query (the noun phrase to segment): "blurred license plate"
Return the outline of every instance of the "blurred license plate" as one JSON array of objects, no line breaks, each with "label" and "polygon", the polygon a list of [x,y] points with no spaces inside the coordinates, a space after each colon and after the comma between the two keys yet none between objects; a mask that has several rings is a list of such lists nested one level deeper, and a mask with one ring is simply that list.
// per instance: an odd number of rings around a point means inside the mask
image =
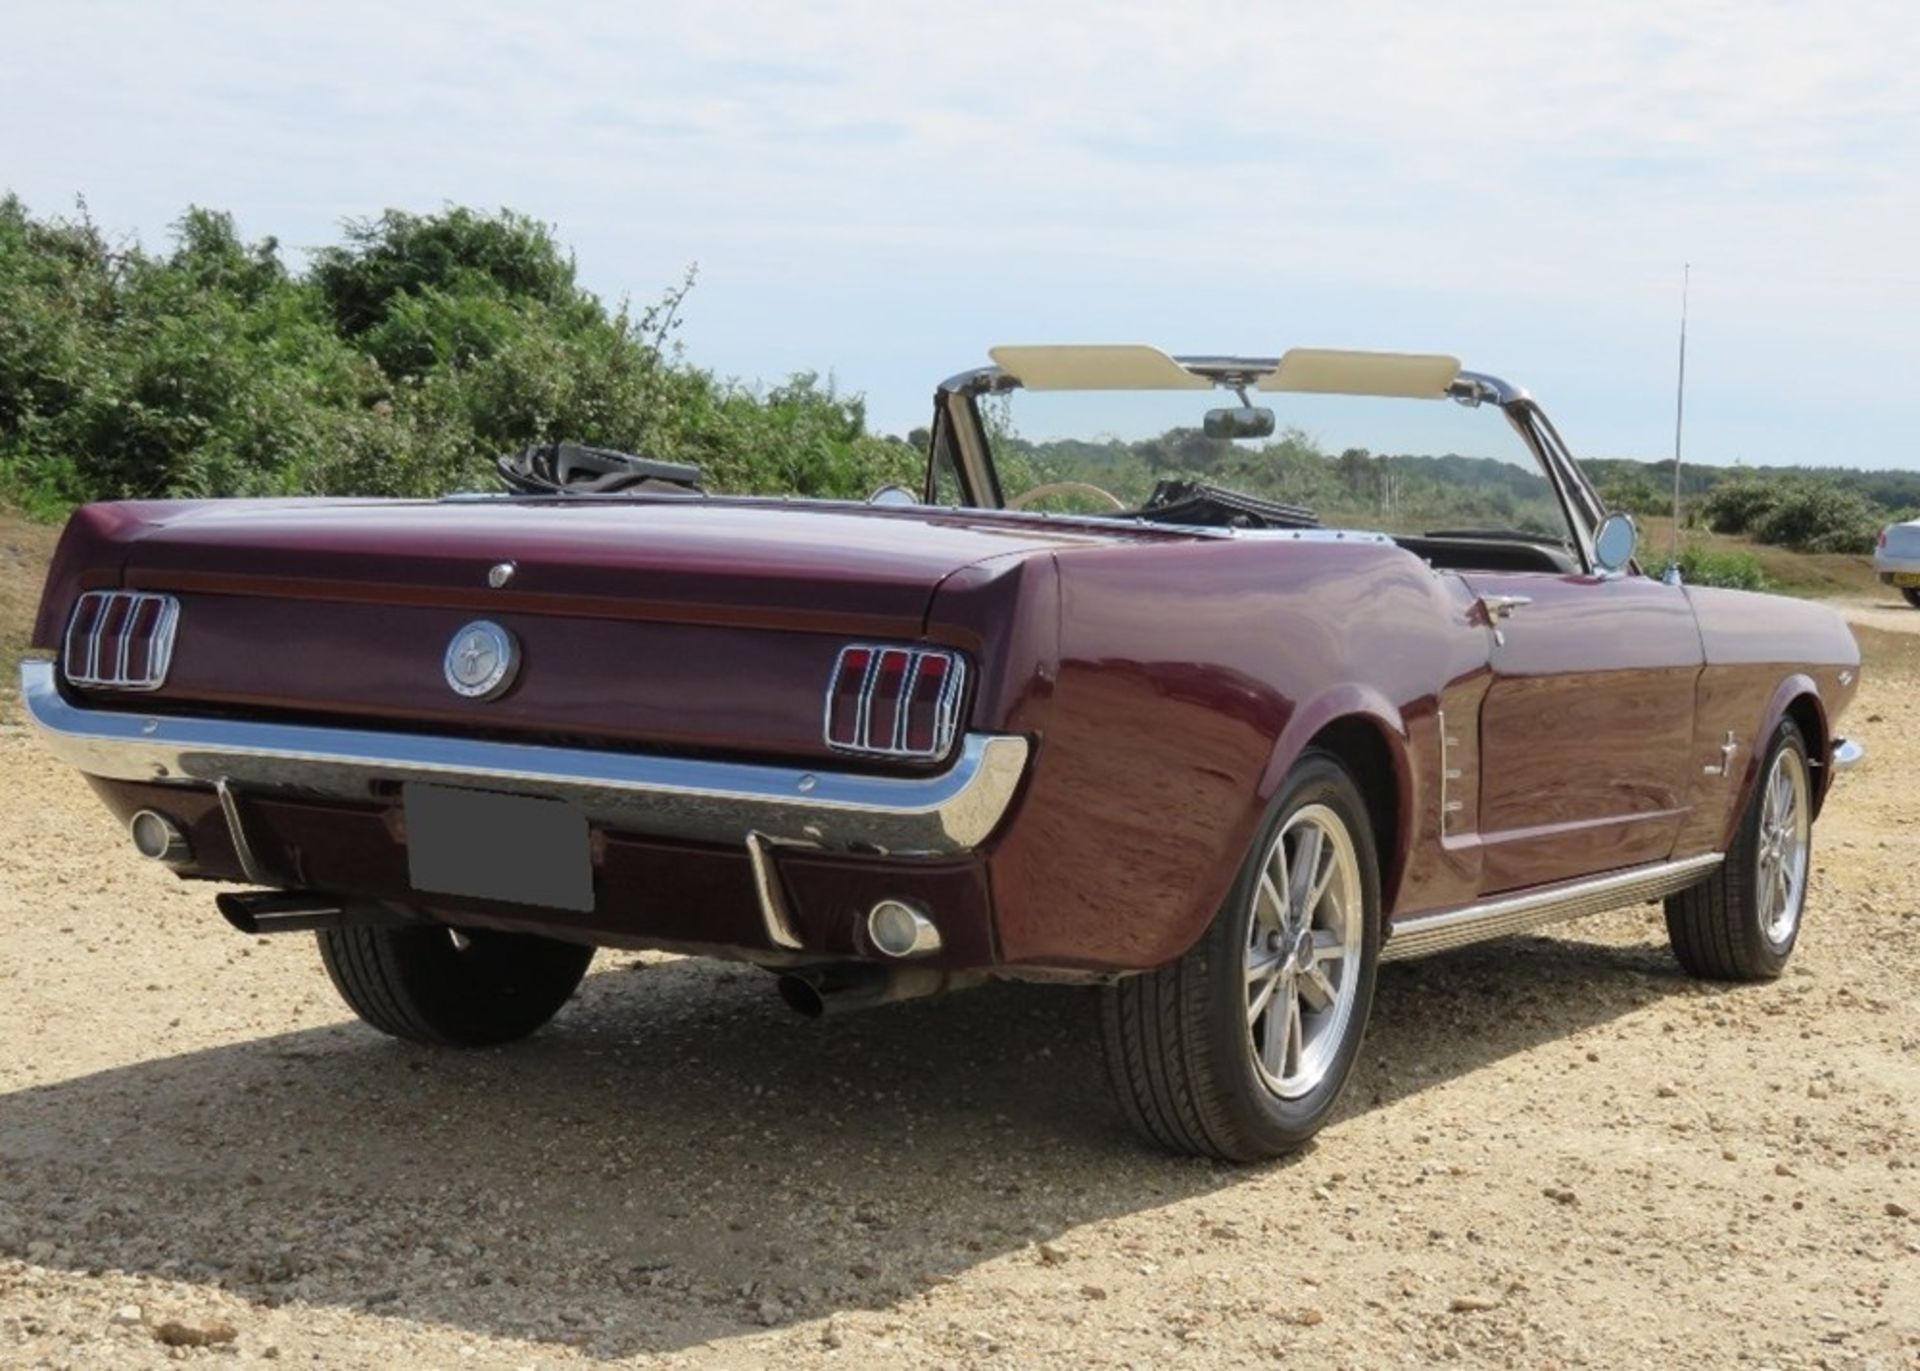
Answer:
[{"label": "blurred license plate", "polygon": [[585,816],[564,801],[521,797],[409,782],[402,787],[411,884],[416,890],[584,912],[594,908],[590,838]]},{"label": "blurred license plate", "polygon": [[1893,573],[1892,582],[1896,587],[1907,588],[1920,588],[1920,573]]}]

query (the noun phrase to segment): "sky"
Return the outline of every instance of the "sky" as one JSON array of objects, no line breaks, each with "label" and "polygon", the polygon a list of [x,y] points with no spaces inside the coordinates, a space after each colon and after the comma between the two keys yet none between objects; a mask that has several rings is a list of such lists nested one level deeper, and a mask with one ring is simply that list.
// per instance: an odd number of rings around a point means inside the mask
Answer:
[{"label": "sky", "polygon": [[1693,263],[1685,447],[1690,460],[1920,466],[1920,9],[1910,0],[1601,0],[1562,4],[1267,3],[733,3],[495,6],[430,1],[308,4],[0,0],[0,183],[44,214],[84,197],[98,223],[157,248],[187,204],[232,211],[247,236],[275,235],[292,253],[336,240],[341,222],[389,208],[510,207],[553,223],[594,292],[645,302],[698,263],[682,337],[689,361],[751,384],[813,370],[866,397],[874,426],[899,433],[924,422],[933,386],[1001,342],[1147,342],[1175,351],[1275,354],[1297,344],[1448,352],[1531,389],[1582,456],[1670,456],[1682,263]]}]

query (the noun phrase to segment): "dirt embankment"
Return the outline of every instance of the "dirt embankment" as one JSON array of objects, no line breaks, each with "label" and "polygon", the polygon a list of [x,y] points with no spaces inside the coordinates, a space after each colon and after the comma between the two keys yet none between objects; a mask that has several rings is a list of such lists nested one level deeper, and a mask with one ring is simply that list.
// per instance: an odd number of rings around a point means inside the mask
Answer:
[{"label": "dirt embankment", "polygon": [[1671,964],[1657,910],[1625,911],[1565,931],[1383,969],[1375,1026],[1341,1117],[1304,1156],[1250,1171],[1166,1158],[1137,1147],[1106,1100],[1087,993],[1014,985],[817,1025],[793,1019],[758,972],[666,957],[603,956],[576,1003],[545,1033],[508,1051],[449,1055],[392,1044],[346,1019],[306,938],[244,939],[217,920],[207,895],[139,863],[83,785],[0,725],[0,1366],[158,1366],[179,1358],[339,1367],[576,1365],[593,1358],[676,1365],[1025,1366],[1372,1364],[1908,1366],[1920,1355],[1920,922],[1913,777],[1920,768],[1920,640],[1867,631],[1873,661],[1849,727],[1871,750],[1820,822],[1810,914],[1793,970],[1778,984],[1738,988],[1690,983]]}]

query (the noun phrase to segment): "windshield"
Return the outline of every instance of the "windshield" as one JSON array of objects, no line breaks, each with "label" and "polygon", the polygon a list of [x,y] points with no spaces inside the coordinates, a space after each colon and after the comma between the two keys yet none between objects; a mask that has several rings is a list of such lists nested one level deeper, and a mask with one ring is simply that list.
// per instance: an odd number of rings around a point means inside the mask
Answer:
[{"label": "windshield", "polygon": [[1008,507],[1083,513],[1153,513],[1166,506],[1189,507],[1199,489],[1231,492],[1283,510],[1257,522],[1380,531],[1398,535],[1501,531],[1566,545],[1569,531],[1560,503],[1532,453],[1498,406],[1471,408],[1450,402],[1304,394],[1261,394],[1257,401],[1275,412],[1275,430],[1267,438],[1210,438],[1201,429],[1206,409],[1234,403],[1230,392],[1013,392],[981,400],[981,412]]}]

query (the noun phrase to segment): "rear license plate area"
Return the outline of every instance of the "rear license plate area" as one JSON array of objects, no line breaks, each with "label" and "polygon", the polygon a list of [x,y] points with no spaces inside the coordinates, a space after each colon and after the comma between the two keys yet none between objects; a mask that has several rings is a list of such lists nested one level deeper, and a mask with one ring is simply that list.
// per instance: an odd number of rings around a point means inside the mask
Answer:
[{"label": "rear license plate area", "polygon": [[1893,573],[1892,578],[1892,584],[1900,588],[1920,588],[1920,573]]},{"label": "rear license plate area", "polygon": [[594,906],[591,842],[586,817],[566,802],[410,782],[402,787],[410,883],[416,891],[575,911],[591,911]]}]

